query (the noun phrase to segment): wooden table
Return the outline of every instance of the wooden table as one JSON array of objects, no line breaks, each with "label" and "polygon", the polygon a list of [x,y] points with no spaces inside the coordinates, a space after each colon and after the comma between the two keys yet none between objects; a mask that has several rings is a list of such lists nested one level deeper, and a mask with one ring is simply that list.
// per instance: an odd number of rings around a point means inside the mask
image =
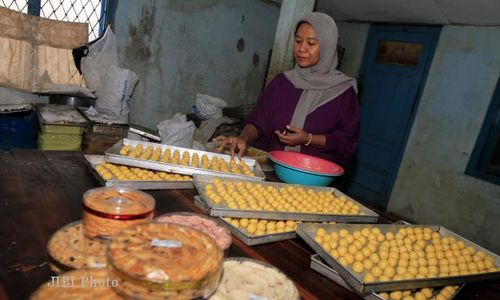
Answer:
[{"label": "wooden table", "polygon": [[[41,284],[54,275],[48,267],[48,257],[46,251],[46,245],[51,235],[61,227],[73,221],[81,219],[81,199],[84,192],[99,185],[88,168],[81,152],[46,152],[35,150],[21,150],[0,153],[0,299],[25,299]],[[309,268],[310,256],[314,252],[299,238],[291,240],[249,247],[234,237],[229,256],[245,256],[269,262],[287,274],[296,284],[302,297],[306,299],[363,299]],[[156,212],[161,213],[177,211],[188,211],[201,212],[193,203],[193,197],[197,194],[195,190],[165,190],[161,191],[146,191],[156,198]],[[456,299],[500,299],[500,283],[483,282],[467,285]]]}]

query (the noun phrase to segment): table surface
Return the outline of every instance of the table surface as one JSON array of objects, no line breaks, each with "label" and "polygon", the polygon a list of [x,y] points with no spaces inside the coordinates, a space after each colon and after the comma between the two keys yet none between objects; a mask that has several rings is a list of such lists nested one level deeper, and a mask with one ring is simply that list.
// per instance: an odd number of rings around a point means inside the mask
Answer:
[{"label": "table surface", "polygon": [[[48,240],[53,233],[66,224],[81,219],[81,201],[84,191],[100,186],[89,169],[81,152],[40,151],[35,150],[0,151],[0,299],[26,299],[41,284],[55,274],[49,269],[46,248]],[[280,269],[294,281],[303,299],[362,299],[362,298],[309,268],[311,254],[315,252],[299,238],[249,247],[233,236],[233,243],[228,256],[244,256],[268,262]],[[202,212],[193,204],[193,197],[198,193],[194,190],[159,190],[146,192],[156,197],[156,214],[178,211]],[[500,299],[500,282],[468,283],[455,299]],[[385,220],[395,220],[386,214],[382,214]]]}]

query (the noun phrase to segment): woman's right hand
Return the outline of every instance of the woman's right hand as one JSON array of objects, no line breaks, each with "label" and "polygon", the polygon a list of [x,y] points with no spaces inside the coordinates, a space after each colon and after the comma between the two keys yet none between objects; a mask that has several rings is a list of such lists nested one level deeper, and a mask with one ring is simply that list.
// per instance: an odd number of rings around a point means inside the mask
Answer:
[{"label": "woman's right hand", "polygon": [[233,159],[237,150],[238,157],[241,158],[245,152],[247,148],[248,143],[246,139],[240,136],[227,136],[221,135],[216,137],[212,140],[215,142],[219,142],[222,144],[218,147],[219,152],[223,150],[226,145],[230,145],[230,154]]}]

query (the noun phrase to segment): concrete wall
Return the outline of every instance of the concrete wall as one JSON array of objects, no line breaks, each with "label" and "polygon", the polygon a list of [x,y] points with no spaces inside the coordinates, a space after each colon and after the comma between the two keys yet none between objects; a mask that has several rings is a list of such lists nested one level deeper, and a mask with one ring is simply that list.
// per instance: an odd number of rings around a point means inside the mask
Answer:
[{"label": "concrete wall", "polygon": [[267,3],[261,0],[209,0],[205,1],[165,0],[150,0],[144,1],[122,0],[118,2],[115,26],[120,57],[123,66],[132,70],[138,74],[140,81],[133,96],[131,108],[131,122],[155,129],[157,122],[169,118],[176,112],[190,113],[195,100],[195,93],[202,93],[225,99],[231,106],[254,102],[263,87],[269,52],[272,47],[280,9],[274,3]]},{"label": "concrete wall", "polygon": [[441,224],[500,254],[500,240],[497,235],[500,224],[500,186],[477,179],[464,174],[488,107],[491,101],[500,71],[500,28],[445,26],[442,31],[432,63],[416,117],[387,211],[396,213],[419,223],[428,224]]},{"label": "concrete wall", "polygon": [[339,39],[338,44],[346,49],[340,70],[346,74],[353,77],[358,78],[364,52],[369,31],[370,25],[366,23],[357,23],[337,22],[337,26],[339,31]]}]

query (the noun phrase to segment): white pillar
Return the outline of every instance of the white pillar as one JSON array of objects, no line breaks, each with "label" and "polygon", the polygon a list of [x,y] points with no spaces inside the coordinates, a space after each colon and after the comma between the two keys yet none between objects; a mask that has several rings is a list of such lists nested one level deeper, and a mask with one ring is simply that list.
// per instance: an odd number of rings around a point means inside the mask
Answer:
[{"label": "white pillar", "polygon": [[295,32],[293,27],[297,20],[306,13],[313,11],[315,0],[283,0],[281,5],[280,14],[277,26],[273,48],[266,81],[267,84],[276,74],[293,68],[293,45]]}]

